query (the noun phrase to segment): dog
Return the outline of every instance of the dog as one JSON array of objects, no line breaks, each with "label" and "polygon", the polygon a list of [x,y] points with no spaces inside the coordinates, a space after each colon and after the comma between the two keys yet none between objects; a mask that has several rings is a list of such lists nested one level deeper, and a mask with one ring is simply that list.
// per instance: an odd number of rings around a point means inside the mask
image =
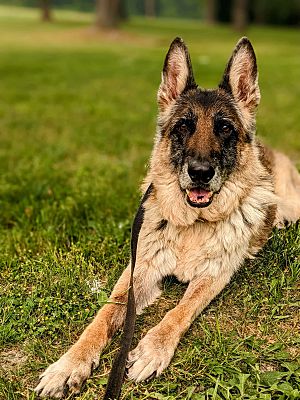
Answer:
[{"label": "dog", "polygon": [[[243,263],[246,258],[254,256],[266,242],[274,226],[280,226],[297,221],[300,217],[300,175],[287,157],[264,146],[255,136],[255,113],[260,100],[256,59],[251,42],[245,36],[237,44],[227,65],[222,79],[217,89],[207,90],[201,89],[195,82],[188,49],[182,39],[176,38],[172,43],[165,59],[158,95],[159,110],[156,137],[143,190],[150,189],[144,204],[144,221],[140,232],[134,276],[134,285],[137,313],[155,301],[161,294],[160,283],[165,276],[174,275],[179,281],[188,283],[186,291],[178,305],[167,313],[158,325],[150,330],[128,357],[128,377],[137,382],[147,379],[154,374],[158,376],[169,365],[180,339],[200,312],[220,293]],[[56,362],[47,368],[34,391],[42,397],[49,396],[60,398],[66,391],[79,392],[81,385],[98,365],[101,351],[124,322],[130,275],[130,265],[122,274],[112,292],[109,303],[105,304],[74,345]]]}]

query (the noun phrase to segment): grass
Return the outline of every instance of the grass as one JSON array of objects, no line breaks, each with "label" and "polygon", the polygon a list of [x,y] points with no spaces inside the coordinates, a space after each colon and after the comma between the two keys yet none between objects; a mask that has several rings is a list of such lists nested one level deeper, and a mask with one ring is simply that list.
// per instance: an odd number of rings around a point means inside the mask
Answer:
[{"label": "grass", "polygon": [[[0,246],[0,318],[0,399],[16,400],[36,398],[32,392],[40,372],[51,362],[57,359],[79,335],[106,299],[119,274],[128,262],[130,225],[139,200],[138,187],[145,173],[155,130],[156,107],[155,100],[163,59],[170,41],[180,34],[189,44],[198,82],[205,87],[216,86],[238,36],[225,26],[208,28],[195,21],[176,21],[131,19],[119,32],[97,33],[90,26],[92,15],[57,11],[55,24],[45,25],[39,22],[36,10],[0,6],[0,74],[1,78],[0,119],[1,144],[0,153]],[[224,291],[195,322],[182,341],[170,366],[159,379],[136,385],[126,381],[122,399],[300,399],[299,334],[299,280],[300,224],[283,231],[275,231],[267,246],[254,261],[247,262]],[[290,29],[251,28],[248,33],[256,48],[259,63],[262,100],[258,116],[258,132],[266,142],[288,153],[298,163],[300,158],[299,119],[300,80],[299,31]],[[138,319],[135,341],[160,319],[184,291],[184,286],[167,279],[163,297]],[[95,399],[103,394],[108,372],[118,345],[117,337],[103,354],[99,368],[87,383],[78,399]]]}]

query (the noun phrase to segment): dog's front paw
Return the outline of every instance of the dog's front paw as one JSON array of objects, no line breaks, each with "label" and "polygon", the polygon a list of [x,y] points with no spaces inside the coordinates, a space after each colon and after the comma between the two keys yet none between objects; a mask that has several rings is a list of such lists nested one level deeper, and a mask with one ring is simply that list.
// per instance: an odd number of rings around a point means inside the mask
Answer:
[{"label": "dog's front paw", "polygon": [[151,330],[139,343],[137,347],[129,353],[128,362],[128,378],[138,382],[145,380],[154,375],[158,377],[169,364],[174,354],[175,348],[174,344],[166,337],[163,337],[159,334],[152,334]]},{"label": "dog's front paw", "polygon": [[78,393],[83,382],[91,375],[92,369],[96,367],[99,361],[96,359],[79,360],[75,359],[67,353],[56,362],[50,365],[40,377],[40,382],[34,390],[39,397],[48,397],[61,398],[69,392],[72,393]]}]

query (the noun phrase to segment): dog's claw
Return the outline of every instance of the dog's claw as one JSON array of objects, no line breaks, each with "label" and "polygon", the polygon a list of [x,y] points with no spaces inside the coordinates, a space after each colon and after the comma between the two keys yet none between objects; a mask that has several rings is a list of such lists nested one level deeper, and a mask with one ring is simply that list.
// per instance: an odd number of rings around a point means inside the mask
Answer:
[{"label": "dog's claw", "polygon": [[127,360],[126,363],[126,369],[129,369],[132,365],[134,362],[133,360]]},{"label": "dog's claw", "polygon": [[129,379],[139,382],[144,380],[153,379],[153,377],[159,376],[169,364],[174,353],[174,348],[168,344],[167,340],[161,343],[159,335],[158,336],[148,333],[140,342],[136,348],[130,353],[128,361],[129,367],[127,375]]},{"label": "dog's claw", "polygon": [[92,360],[80,361],[73,359],[66,354],[59,359],[59,360],[48,367],[40,376],[39,382],[34,391],[39,397],[47,397],[62,398],[68,393],[79,393],[81,386],[90,375],[92,370],[92,364],[97,365],[97,362]]}]

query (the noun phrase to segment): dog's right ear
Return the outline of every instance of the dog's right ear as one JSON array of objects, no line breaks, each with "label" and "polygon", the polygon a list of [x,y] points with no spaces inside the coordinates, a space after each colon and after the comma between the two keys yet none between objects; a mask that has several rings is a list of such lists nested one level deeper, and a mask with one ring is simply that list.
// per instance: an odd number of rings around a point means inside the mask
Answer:
[{"label": "dog's right ear", "polygon": [[188,88],[196,87],[193,74],[192,67],[188,50],[185,44],[181,38],[175,38],[170,47],[165,59],[162,75],[162,79],[158,93],[158,102],[160,110],[163,111],[171,105],[182,92]]}]

